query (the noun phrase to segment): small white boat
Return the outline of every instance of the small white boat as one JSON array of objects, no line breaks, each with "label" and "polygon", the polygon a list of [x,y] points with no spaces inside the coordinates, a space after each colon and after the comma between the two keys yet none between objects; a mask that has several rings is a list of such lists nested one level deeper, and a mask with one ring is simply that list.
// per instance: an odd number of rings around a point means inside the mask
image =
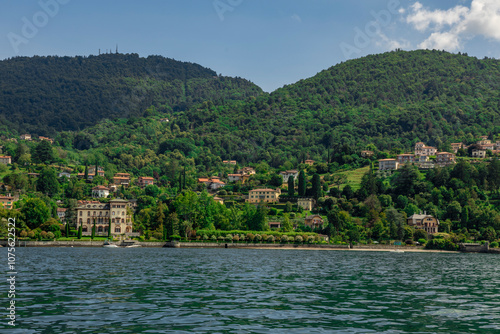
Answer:
[{"label": "small white boat", "polygon": [[132,248],[141,247],[141,245],[135,244],[131,244],[133,245],[128,245],[124,247],[126,248]]},{"label": "small white boat", "polygon": [[391,252],[402,253],[404,253],[404,251],[399,249],[394,249],[396,250],[391,250]]},{"label": "small white boat", "polygon": [[103,247],[108,248],[118,248],[118,246],[109,242],[107,239],[103,244]]}]

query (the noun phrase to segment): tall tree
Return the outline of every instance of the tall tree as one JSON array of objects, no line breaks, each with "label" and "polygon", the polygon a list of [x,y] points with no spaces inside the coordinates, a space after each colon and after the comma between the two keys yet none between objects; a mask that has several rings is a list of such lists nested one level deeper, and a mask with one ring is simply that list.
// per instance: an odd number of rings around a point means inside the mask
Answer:
[{"label": "tall tree", "polygon": [[320,198],[322,193],[321,186],[321,180],[319,174],[317,174],[317,173],[313,175],[312,182],[312,188],[311,192],[312,196],[315,200],[318,200],[319,196]]},{"label": "tall tree", "polygon": [[37,228],[48,220],[50,216],[50,211],[44,201],[39,198],[31,198],[27,199],[23,206],[22,205],[21,211],[24,220],[27,226],[32,230]]},{"label": "tall tree", "polygon": [[91,232],[91,239],[93,240],[95,238],[96,228],[96,220],[94,217],[93,222],[93,224]]},{"label": "tall tree", "polygon": [[48,164],[54,161],[54,154],[52,150],[52,146],[49,141],[45,140],[43,140],[39,142],[35,148],[33,153],[33,157],[32,157],[35,162]]},{"label": "tall tree", "polygon": [[294,177],[292,174],[288,179],[288,196],[293,197],[295,194],[295,188]]},{"label": "tall tree", "polygon": [[88,166],[86,162],[85,167],[84,176],[84,180],[88,180]]},{"label": "tall tree", "polygon": [[59,189],[59,184],[56,173],[54,169],[50,167],[45,167],[41,172],[36,182],[37,190],[51,197],[58,193]]},{"label": "tall tree", "polygon": [[293,226],[290,220],[289,215],[287,212],[285,215],[284,213],[284,218],[282,224],[282,230],[285,232],[291,232],[293,230]]},{"label": "tall tree", "polygon": [[302,170],[301,170],[298,177],[298,195],[303,197],[304,196],[306,195],[306,179],[305,172]]}]

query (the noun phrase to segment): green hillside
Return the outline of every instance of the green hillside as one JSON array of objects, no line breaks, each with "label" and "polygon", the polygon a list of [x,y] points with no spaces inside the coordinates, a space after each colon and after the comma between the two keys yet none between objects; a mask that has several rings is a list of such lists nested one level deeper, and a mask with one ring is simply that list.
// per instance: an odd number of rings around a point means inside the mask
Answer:
[{"label": "green hillside", "polygon": [[419,140],[443,150],[450,150],[449,143],[461,140],[471,144],[477,136],[500,132],[500,111],[499,96],[500,74],[499,61],[494,59],[479,60],[465,55],[434,51],[396,51],[349,61],[335,66],[313,77],[279,89],[269,95],[262,95],[245,103],[239,102],[221,105],[207,105],[190,109],[177,121],[182,130],[192,130],[193,136],[198,136],[211,151],[227,158],[262,160],[278,165],[287,159],[309,156],[314,159],[328,159],[329,149],[340,163],[349,160],[348,156],[370,144],[382,150],[407,151]]},{"label": "green hillside", "polygon": [[202,101],[213,100],[223,104],[225,100],[240,99],[261,94],[262,89],[243,79],[217,76],[216,72],[198,65],[157,56],[142,58],[135,54],[104,54],[99,56],[77,57],[17,57],[0,62],[0,120],[4,126],[3,130],[19,134],[27,132],[42,135],[54,135],[56,131],[69,130],[81,130],[97,123],[104,118],[127,118],[133,116],[144,116],[147,108],[152,105],[165,112],[184,110]]}]

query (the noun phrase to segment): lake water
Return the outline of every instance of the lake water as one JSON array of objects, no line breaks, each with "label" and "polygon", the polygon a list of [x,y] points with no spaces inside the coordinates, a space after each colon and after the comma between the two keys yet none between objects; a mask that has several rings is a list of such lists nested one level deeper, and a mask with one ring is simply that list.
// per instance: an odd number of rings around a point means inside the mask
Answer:
[{"label": "lake water", "polygon": [[[280,250],[134,248],[130,249],[80,248],[17,248],[17,326],[12,330],[5,317],[0,324],[1,333],[250,333],[500,333],[500,256],[487,254],[403,253],[344,251]],[[7,306],[7,286],[4,282],[2,294],[2,309]],[[6,267],[6,248],[0,251]]]}]

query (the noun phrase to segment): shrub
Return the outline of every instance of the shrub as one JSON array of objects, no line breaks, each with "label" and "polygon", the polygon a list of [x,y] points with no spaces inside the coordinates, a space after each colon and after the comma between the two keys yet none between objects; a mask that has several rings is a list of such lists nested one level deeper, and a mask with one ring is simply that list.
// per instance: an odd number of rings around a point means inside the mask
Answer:
[{"label": "shrub", "polygon": [[240,238],[236,233],[233,237],[233,241],[236,242],[237,242],[241,239]]},{"label": "shrub", "polygon": [[252,233],[248,233],[246,236],[246,239],[251,242],[253,242],[255,237]]},{"label": "shrub", "polygon": [[499,247],[499,243],[495,241],[493,242],[491,242],[490,247],[494,248],[498,248]]},{"label": "shrub", "polygon": [[217,241],[217,237],[214,235],[212,235],[210,239],[213,241]]},{"label": "shrub", "polygon": [[451,251],[457,251],[458,249],[458,245],[457,245],[450,240],[448,239],[432,239],[434,240],[430,240],[426,245],[426,248],[429,249],[448,250]]},{"label": "shrub", "polygon": [[231,234],[227,234],[225,237],[225,240],[229,242],[231,242],[233,240],[233,236]]},{"label": "shrub", "polygon": [[240,234],[239,238],[241,241],[245,241],[245,235],[244,234]]},{"label": "shrub", "polygon": [[224,236],[220,235],[220,237],[219,235],[217,239],[220,241],[224,241],[225,237],[224,239]]},{"label": "shrub", "polygon": [[207,234],[203,234],[202,237],[203,240],[208,240],[209,238]]},{"label": "shrub", "polygon": [[28,233],[24,230],[22,232],[21,230],[20,237],[24,238],[27,237]]},{"label": "shrub", "polygon": [[181,236],[177,235],[173,235],[170,237],[171,241],[179,241],[181,240]]},{"label": "shrub", "polygon": [[27,234],[27,236],[31,239],[35,238],[35,232],[33,231],[29,231]]},{"label": "shrub", "polygon": [[422,238],[418,239],[418,241],[420,244],[424,244],[428,241],[426,240],[427,239]]},{"label": "shrub", "polygon": [[158,231],[154,231],[156,232],[153,232],[152,236],[154,239],[161,240],[163,236],[164,235],[160,232]]},{"label": "shrub", "polygon": [[271,235],[267,237],[267,242],[274,243],[275,241],[275,237]]},{"label": "shrub", "polygon": [[295,242],[298,243],[302,243],[303,241],[303,240],[302,236],[298,235],[295,237]]},{"label": "shrub", "polygon": [[256,234],[255,236],[255,240],[258,242],[260,242],[262,240],[262,236],[260,234]]},{"label": "shrub", "polygon": [[307,239],[307,243],[312,244],[315,240],[316,239],[312,236],[308,236]]},{"label": "shrub", "polygon": [[283,243],[287,243],[288,241],[288,237],[286,235],[282,235],[280,240],[282,244]]},{"label": "shrub", "polygon": [[52,240],[53,238],[54,240],[54,233],[52,232],[48,232],[47,234],[47,238]]},{"label": "shrub", "polygon": [[42,239],[46,239],[47,237],[47,232],[46,231],[42,231],[40,232],[40,236]]}]

